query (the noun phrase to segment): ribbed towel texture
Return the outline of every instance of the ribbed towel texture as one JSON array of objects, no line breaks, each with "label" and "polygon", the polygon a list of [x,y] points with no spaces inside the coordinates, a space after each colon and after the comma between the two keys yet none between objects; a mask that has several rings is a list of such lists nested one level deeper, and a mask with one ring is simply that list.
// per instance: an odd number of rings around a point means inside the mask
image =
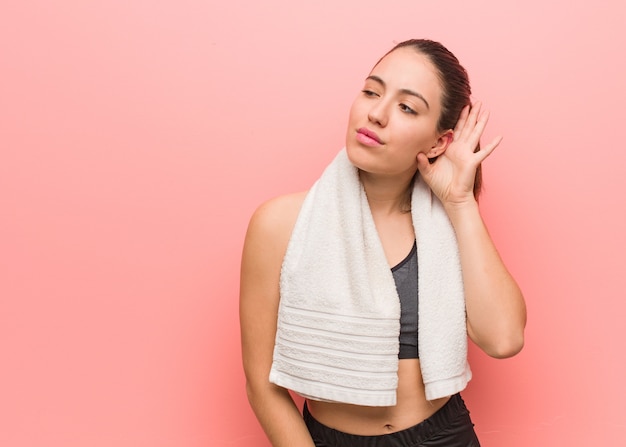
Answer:
[{"label": "ribbed towel texture", "polygon": [[[343,148],[313,186],[304,201],[290,240],[281,270],[278,323],[270,381],[308,398],[369,406],[393,406],[396,402],[400,320],[400,303],[390,267],[387,262],[357,170],[350,162]],[[418,248],[419,320],[419,354],[427,400],[451,395],[464,389],[471,376],[468,363],[465,306],[458,248],[454,231],[442,205],[423,181],[417,178],[412,195],[412,217]]]}]

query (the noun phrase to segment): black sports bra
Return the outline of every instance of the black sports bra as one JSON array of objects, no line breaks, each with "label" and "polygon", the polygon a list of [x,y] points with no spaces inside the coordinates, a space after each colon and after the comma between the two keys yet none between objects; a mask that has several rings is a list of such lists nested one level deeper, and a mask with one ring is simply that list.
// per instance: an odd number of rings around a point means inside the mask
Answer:
[{"label": "black sports bra", "polygon": [[415,242],[412,249],[404,260],[391,269],[400,300],[401,308],[401,317],[400,321],[401,325],[399,340],[399,359],[419,358],[418,345],[418,278],[417,247]]}]

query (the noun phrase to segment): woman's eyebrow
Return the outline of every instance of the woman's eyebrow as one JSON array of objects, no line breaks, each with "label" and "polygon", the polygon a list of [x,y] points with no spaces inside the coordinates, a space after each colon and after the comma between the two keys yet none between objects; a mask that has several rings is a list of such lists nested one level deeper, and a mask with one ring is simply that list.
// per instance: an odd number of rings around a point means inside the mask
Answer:
[{"label": "woman's eyebrow", "polygon": [[[409,89],[400,89],[400,93],[409,95],[414,96],[422,100],[425,104],[428,109],[430,109],[428,101],[424,98],[424,96],[419,93]],[[386,86],[385,82],[379,77],[375,75],[371,75],[366,78],[366,80],[372,80],[380,84],[384,87]]]}]

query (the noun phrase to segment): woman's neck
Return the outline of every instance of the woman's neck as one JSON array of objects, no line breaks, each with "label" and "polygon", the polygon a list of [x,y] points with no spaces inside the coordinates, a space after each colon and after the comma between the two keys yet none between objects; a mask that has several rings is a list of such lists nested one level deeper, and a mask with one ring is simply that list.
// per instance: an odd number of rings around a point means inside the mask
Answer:
[{"label": "woman's neck", "polygon": [[409,189],[413,180],[413,176],[393,176],[395,177],[376,176],[359,170],[359,175],[365,191],[371,211],[375,214],[387,214],[404,213],[410,210],[410,193]]}]

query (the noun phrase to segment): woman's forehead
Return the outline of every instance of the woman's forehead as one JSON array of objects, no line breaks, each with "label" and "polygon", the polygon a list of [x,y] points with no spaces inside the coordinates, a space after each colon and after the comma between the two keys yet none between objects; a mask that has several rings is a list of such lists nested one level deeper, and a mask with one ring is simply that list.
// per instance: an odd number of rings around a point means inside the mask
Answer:
[{"label": "woman's forehead", "polygon": [[400,48],[391,52],[381,59],[377,65],[371,71],[369,77],[377,78],[383,81],[386,88],[397,90],[407,89],[417,91],[432,101],[437,100],[441,94],[441,87],[439,78],[435,67],[427,56],[418,52],[411,48]]}]

